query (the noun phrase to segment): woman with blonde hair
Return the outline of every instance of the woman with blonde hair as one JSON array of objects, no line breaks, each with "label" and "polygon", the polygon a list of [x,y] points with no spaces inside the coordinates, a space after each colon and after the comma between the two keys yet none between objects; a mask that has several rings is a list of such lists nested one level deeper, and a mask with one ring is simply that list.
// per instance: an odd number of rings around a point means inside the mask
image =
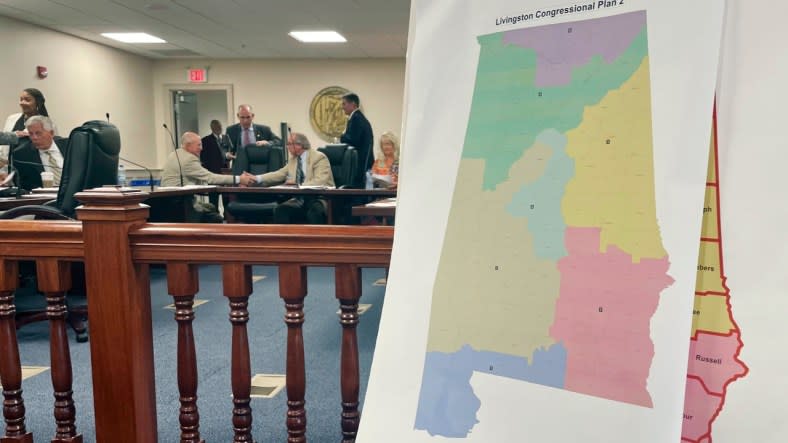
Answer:
[{"label": "woman with blonde hair", "polygon": [[376,156],[377,157],[371,169],[372,177],[377,184],[392,188],[397,186],[399,164],[398,166],[399,156],[399,141],[396,135],[390,131],[382,134],[379,143],[380,148]]}]

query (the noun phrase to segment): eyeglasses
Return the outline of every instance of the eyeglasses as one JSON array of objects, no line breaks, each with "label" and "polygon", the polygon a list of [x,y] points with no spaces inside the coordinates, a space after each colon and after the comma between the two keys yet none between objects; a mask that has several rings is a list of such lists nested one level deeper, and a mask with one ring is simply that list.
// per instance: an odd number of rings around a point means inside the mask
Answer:
[{"label": "eyeglasses", "polygon": [[299,146],[303,146],[302,144],[298,143],[293,143],[287,142],[289,143],[286,143],[287,148],[288,147],[297,145]]}]

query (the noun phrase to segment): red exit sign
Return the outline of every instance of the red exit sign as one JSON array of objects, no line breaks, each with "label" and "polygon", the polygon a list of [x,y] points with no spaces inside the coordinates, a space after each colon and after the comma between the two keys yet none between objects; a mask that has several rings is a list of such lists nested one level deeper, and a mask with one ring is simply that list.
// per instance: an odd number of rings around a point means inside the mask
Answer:
[{"label": "red exit sign", "polygon": [[194,83],[207,83],[207,69],[189,69],[188,72],[189,82]]}]

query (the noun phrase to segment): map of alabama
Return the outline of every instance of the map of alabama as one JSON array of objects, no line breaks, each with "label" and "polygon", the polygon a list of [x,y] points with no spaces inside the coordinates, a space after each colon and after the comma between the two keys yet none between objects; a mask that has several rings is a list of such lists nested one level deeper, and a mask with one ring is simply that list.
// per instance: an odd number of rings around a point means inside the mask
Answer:
[{"label": "map of alabama", "polygon": [[726,278],[723,269],[723,254],[718,171],[719,167],[716,134],[716,111],[712,133],[698,265],[692,327],[682,432],[682,442],[712,443],[711,427],[713,422],[722,410],[725,401],[727,385],[748,374],[748,368],[738,357],[743,345],[739,328],[733,318],[730,301],[731,294],[725,283]]},{"label": "map of alabama", "polygon": [[428,341],[415,428],[446,437],[465,438],[475,425],[480,402],[469,383],[473,370],[645,407],[653,406],[647,383],[654,353],[649,321],[657,308],[661,292],[673,283],[657,220],[654,181],[650,84],[646,13],[641,11],[608,17],[508,31],[479,37],[480,52],[469,119],[433,294]]}]

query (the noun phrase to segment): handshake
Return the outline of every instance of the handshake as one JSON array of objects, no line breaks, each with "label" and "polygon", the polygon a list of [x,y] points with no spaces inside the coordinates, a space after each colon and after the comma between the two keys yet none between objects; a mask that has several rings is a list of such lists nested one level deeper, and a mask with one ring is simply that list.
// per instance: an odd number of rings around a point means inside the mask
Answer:
[{"label": "handshake", "polygon": [[257,184],[257,176],[253,175],[248,172],[243,172],[239,177],[239,185],[242,187],[251,186]]}]

